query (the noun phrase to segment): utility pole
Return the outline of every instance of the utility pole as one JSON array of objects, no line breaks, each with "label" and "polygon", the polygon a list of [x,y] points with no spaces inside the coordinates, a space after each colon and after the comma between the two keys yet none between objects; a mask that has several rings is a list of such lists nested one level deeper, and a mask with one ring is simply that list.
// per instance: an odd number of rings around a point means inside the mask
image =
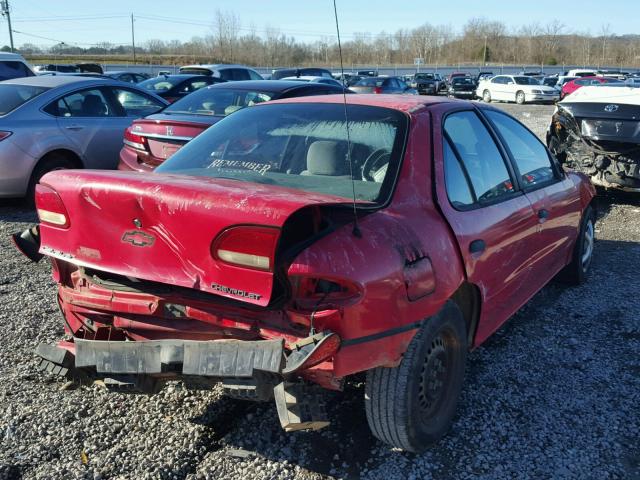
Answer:
[{"label": "utility pole", "polygon": [[134,21],[134,16],[132,12],[131,17],[131,27],[132,41],[133,59],[133,63],[136,64],[136,57],[135,40]]},{"label": "utility pole", "polygon": [[2,11],[2,15],[7,17],[9,31],[10,43],[11,52],[14,52],[13,32],[12,29],[10,15],[9,1],[7,0],[2,0],[0,4]]},{"label": "utility pole", "polygon": [[485,34],[484,39],[484,45],[483,58],[484,66],[486,66],[487,62],[487,37]]}]

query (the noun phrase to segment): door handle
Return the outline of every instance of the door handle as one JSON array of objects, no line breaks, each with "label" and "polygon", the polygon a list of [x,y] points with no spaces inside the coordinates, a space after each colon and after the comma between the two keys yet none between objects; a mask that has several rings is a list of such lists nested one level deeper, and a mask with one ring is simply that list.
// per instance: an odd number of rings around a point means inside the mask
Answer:
[{"label": "door handle", "polygon": [[544,209],[542,209],[538,211],[538,217],[539,219],[544,221],[545,220],[549,217],[550,214],[548,210]]},{"label": "door handle", "polygon": [[65,125],[65,129],[75,131],[82,130],[84,127],[80,125],[74,124],[66,126]]},{"label": "door handle", "polygon": [[477,239],[473,241],[472,241],[469,246],[469,252],[472,254],[479,254],[484,252],[486,248],[486,243],[483,241],[485,240]]}]

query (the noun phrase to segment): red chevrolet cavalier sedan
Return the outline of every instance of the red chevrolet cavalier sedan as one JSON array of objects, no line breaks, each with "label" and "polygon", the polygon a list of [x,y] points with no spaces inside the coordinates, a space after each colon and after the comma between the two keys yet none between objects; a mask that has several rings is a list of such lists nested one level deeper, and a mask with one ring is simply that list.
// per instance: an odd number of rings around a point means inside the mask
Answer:
[{"label": "red chevrolet cavalier sedan", "polygon": [[221,381],[229,394],[244,399],[275,400],[282,426],[287,430],[319,428],[328,423],[318,388],[341,390],[347,377],[366,371],[365,410],[374,436],[407,451],[421,451],[445,434],[452,421],[463,380],[467,351],[479,345],[557,274],[574,283],[583,281],[591,263],[594,241],[594,188],[582,174],[564,172],[545,146],[517,120],[489,106],[431,97],[349,95],[346,116],[343,96],[304,98],[257,105],[227,117],[191,141],[154,172],[58,171],[45,175],[36,193],[40,226],[15,237],[17,245],[34,259],[43,254],[51,259],[67,336],[57,345],[37,348],[45,369],[74,378],[97,378],[113,389],[155,392],[168,378],[203,387]]}]

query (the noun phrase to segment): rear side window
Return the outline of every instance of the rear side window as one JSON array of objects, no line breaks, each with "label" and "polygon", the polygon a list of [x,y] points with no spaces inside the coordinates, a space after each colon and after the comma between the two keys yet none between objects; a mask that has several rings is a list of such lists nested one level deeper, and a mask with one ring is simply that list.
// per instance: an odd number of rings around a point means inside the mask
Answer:
[{"label": "rear side window", "polygon": [[501,153],[489,132],[476,113],[467,111],[450,114],[445,121],[444,128],[452,147],[468,176],[476,198],[480,202],[491,202],[514,192],[514,186]]},{"label": "rear side window", "polygon": [[475,202],[469,182],[468,178],[460,159],[455,154],[448,140],[445,139],[443,147],[444,157],[444,164],[445,180],[447,195],[451,204],[457,208],[469,206]]},{"label": "rear side window", "polygon": [[523,183],[526,186],[543,183],[554,180],[555,176],[549,156],[546,149],[538,139],[522,125],[513,119],[502,113],[493,111],[485,111],[485,115],[491,120],[502,137],[515,162]]},{"label": "rear side window", "polygon": [[33,74],[27,67],[24,63],[15,61],[0,61],[0,81],[31,76],[33,76]]},{"label": "rear side window", "polygon": [[126,89],[120,89],[116,88],[112,90],[118,102],[121,105],[125,112],[126,116],[136,116],[136,117],[149,115],[158,111],[164,107],[164,104],[148,96]]}]

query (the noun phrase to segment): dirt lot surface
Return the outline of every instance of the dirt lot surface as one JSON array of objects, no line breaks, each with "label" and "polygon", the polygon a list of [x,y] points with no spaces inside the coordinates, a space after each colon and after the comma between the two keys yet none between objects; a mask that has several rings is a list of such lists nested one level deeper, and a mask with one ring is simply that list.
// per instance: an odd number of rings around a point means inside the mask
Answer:
[{"label": "dirt lot surface", "polygon": [[[370,437],[364,413],[362,383],[352,382],[344,394],[329,396],[329,411],[335,422],[322,432],[285,434],[280,428],[274,406],[237,402],[222,397],[220,390],[191,392],[174,382],[156,396],[129,396],[107,392],[96,385],[64,390],[63,382],[37,372],[33,350],[39,342],[52,343],[63,334],[48,263],[32,264],[15,251],[7,236],[32,224],[35,215],[18,202],[0,202],[0,475],[0,479],[27,478],[59,479],[162,478],[317,479],[321,478],[416,479],[543,479],[640,479],[640,196],[606,196],[602,197],[594,263],[588,283],[571,289],[555,282],[546,287],[485,344],[470,355],[458,416],[449,435],[423,455],[411,455],[391,449]],[[553,107],[499,106],[515,114],[540,135],[544,132]]]}]

